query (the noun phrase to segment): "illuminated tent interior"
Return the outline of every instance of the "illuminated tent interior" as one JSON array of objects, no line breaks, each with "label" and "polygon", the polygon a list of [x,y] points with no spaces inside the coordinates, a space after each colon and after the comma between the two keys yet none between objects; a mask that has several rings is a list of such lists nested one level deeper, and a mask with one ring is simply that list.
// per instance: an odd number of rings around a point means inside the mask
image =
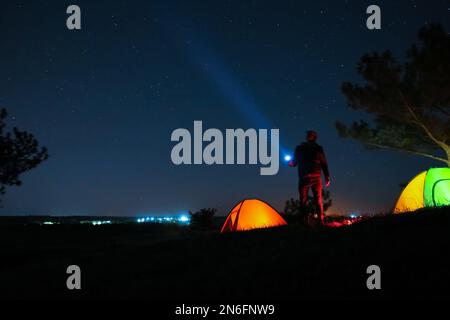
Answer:
[{"label": "illuminated tent interior", "polygon": [[394,209],[394,213],[410,212],[425,207],[429,207],[446,206],[450,205],[450,168],[432,168],[419,174],[410,181],[401,194]]},{"label": "illuminated tent interior", "polygon": [[264,228],[287,225],[286,221],[280,216],[276,210],[266,203],[260,200],[254,199],[248,199],[240,202],[231,210],[221,230],[221,233],[227,232],[251,230],[252,229]]}]

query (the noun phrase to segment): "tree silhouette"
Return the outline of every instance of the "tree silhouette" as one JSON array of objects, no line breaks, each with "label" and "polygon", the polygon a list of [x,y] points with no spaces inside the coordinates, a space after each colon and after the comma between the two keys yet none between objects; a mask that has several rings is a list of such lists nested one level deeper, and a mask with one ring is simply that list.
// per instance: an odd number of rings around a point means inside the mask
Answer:
[{"label": "tree silhouette", "polygon": [[199,229],[208,229],[212,227],[214,223],[213,218],[217,211],[217,209],[213,208],[203,208],[198,211],[194,213],[190,211],[189,212],[191,218],[191,222],[190,223],[191,227]]},{"label": "tree silhouette", "polygon": [[344,82],[341,89],[352,109],[365,111],[374,117],[372,124],[365,121],[354,122],[350,127],[340,122],[336,122],[336,128],[341,137],[349,137],[359,141],[369,148],[380,149],[388,149],[406,152],[440,161],[450,167],[450,36],[441,25],[432,24],[421,29],[418,34],[418,39],[422,42],[420,46],[413,45],[407,52],[405,63],[399,65],[390,52],[365,54],[361,59],[357,68],[358,73],[365,79],[365,84],[361,85]]},{"label": "tree silhouette", "polygon": [[[308,195],[308,204],[306,208],[306,212],[302,212],[302,210],[299,199],[294,199],[292,198],[286,201],[284,211],[284,215],[293,216],[300,216],[304,214],[310,215],[315,213],[316,209],[313,203],[313,197]],[[322,190],[323,208],[325,213],[332,205],[332,200],[330,196],[330,192],[328,191]]]},{"label": "tree silhouette", "polygon": [[44,147],[40,149],[38,142],[33,135],[25,131],[21,131],[17,128],[13,128],[12,132],[6,132],[6,125],[5,120],[7,117],[6,109],[0,108],[0,195],[4,194],[7,186],[18,186],[22,183],[19,178],[21,174],[35,167],[48,157],[47,149]]}]

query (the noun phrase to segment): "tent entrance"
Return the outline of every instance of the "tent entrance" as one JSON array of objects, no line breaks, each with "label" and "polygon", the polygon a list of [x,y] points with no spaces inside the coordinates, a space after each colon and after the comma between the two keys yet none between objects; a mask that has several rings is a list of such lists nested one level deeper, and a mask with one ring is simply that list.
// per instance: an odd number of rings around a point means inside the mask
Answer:
[{"label": "tent entrance", "polygon": [[433,185],[432,190],[432,197],[434,205],[435,206],[440,206],[449,205],[450,203],[450,179],[441,179],[436,181]]}]

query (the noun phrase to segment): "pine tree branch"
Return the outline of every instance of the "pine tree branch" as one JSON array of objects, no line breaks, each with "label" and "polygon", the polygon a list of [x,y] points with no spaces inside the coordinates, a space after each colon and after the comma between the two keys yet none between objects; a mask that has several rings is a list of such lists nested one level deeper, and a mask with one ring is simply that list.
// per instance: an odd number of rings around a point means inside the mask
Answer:
[{"label": "pine tree branch", "polygon": [[418,126],[422,128],[428,137],[435,143],[445,151],[447,151],[448,147],[445,143],[436,138],[431,132],[426,125],[421,122],[419,118],[416,114],[413,109],[409,104],[406,98],[401,90],[399,90],[401,96],[404,102],[404,104],[408,111],[411,115],[413,117],[414,121]]},{"label": "pine tree branch", "polygon": [[446,163],[448,166],[450,159],[447,159],[439,157],[429,154],[421,152],[404,149],[389,146],[377,144],[375,143],[370,143],[366,142],[365,144],[371,146],[382,149],[403,152],[417,155],[429,158]]}]

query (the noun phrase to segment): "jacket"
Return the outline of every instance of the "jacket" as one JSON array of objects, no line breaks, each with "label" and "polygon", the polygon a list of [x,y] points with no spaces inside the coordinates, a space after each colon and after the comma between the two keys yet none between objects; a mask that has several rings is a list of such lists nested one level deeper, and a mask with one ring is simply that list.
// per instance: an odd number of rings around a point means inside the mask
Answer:
[{"label": "jacket", "polygon": [[330,176],[327,161],[323,149],[320,145],[315,142],[305,142],[300,145],[296,147],[294,155],[294,165],[298,167],[299,178],[307,177],[312,176],[320,176],[322,170],[326,179],[329,179]]}]

